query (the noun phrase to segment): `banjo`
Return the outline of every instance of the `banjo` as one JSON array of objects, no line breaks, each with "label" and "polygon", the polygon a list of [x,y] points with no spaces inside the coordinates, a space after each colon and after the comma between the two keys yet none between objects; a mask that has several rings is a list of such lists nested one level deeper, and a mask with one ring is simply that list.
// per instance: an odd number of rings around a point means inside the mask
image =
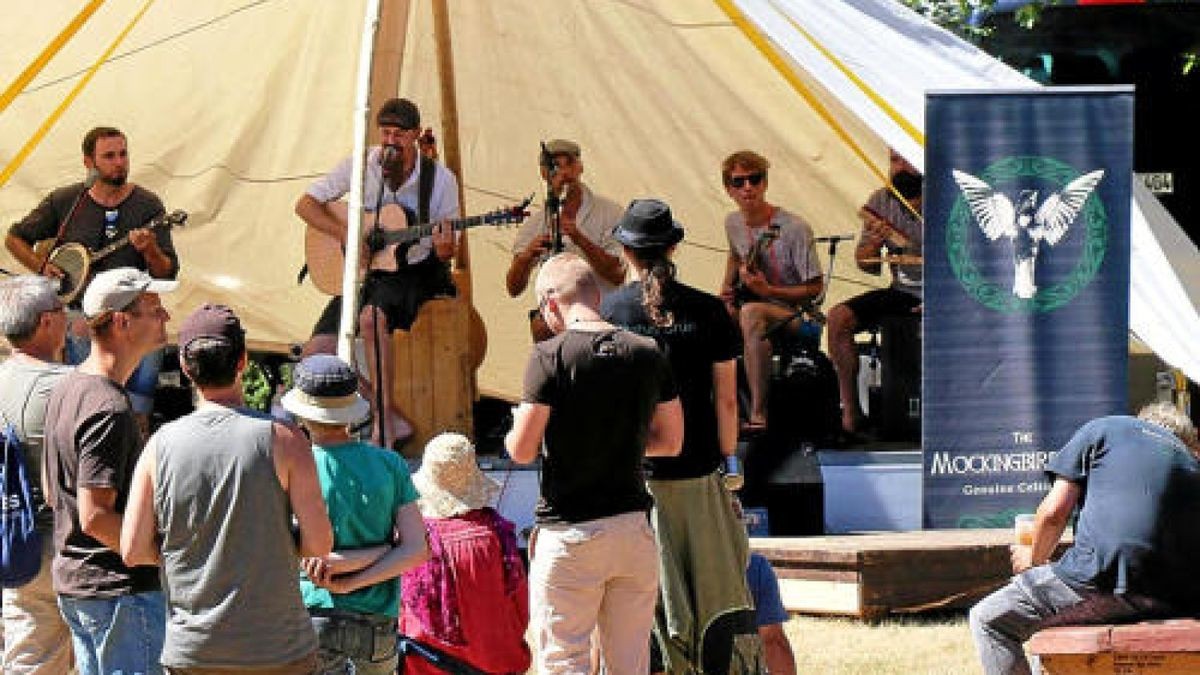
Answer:
[{"label": "banjo", "polygon": [[[82,244],[73,242],[64,244],[52,250],[46,259],[45,264],[51,264],[62,270],[58,296],[66,304],[73,302],[85,289],[90,278],[92,265],[120,249],[130,244],[128,233],[99,250],[91,251]],[[144,228],[152,230],[180,225],[186,221],[188,214],[181,210],[176,210],[156,218]],[[47,246],[53,243],[53,240],[45,240],[34,247],[40,253]]]}]

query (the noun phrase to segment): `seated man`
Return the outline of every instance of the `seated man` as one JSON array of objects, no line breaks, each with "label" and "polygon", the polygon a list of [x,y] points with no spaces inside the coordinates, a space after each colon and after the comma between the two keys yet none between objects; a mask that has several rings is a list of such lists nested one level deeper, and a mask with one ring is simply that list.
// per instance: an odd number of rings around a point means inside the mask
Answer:
[{"label": "seated man", "polygon": [[877,328],[882,319],[899,316],[911,316],[919,312],[922,299],[922,266],[919,260],[923,247],[923,224],[920,218],[923,180],[921,174],[899,154],[890,152],[889,173],[894,191],[885,187],[874,192],[860,211],[863,221],[862,233],[854,253],[859,269],[878,276],[882,268],[882,250],[886,246],[890,255],[912,256],[906,264],[891,264],[892,280],[890,288],[873,290],[857,296],[831,308],[828,314],[828,348],[838,376],[843,431],[853,435],[860,430],[863,414],[858,402],[857,385],[859,358],[853,336],[860,331]]},{"label": "seated man", "polygon": [[[370,372],[382,374],[369,396],[382,402],[375,414],[384,422],[373,426],[373,442],[386,447],[411,435],[411,428],[396,414],[393,406],[391,330],[408,330],[422,304],[431,298],[457,294],[447,264],[457,251],[457,238],[442,221],[459,217],[457,178],[444,166],[422,155],[417,146],[422,127],[418,107],[406,99],[392,98],[382,104],[376,119],[382,145],[369,148],[365,165],[363,237],[372,242],[374,214],[394,204],[410,210],[420,222],[440,222],[432,237],[423,238],[406,249],[392,243],[370,252],[367,275],[362,287],[358,319]],[[312,184],[296,203],[295,212],[310,227],[345,244],[347,225],[345,216],[331,207],[351,189],[351,159],[346,157],[335,169]],[[324,309],[303,354],[334,353],[342,300],[335,296]],[[384,229],[398,226],[381,217]]]},{"label": "seated man", "polygon": [[[986,674],[1031,673],[1022,646],[1037,630],[1056,625],[1105,623],[1184,614],[1200,610],[1200,587],[1195,572],[1200,564],[1200,447],[1193,422],[1170,404],[1156,403],[1143,408],[1137,419],[1125,416],[1104,417],[1085,424],[1046,467],[1055,482],[1036,511],[1032,545],[1013,547],[1012,559],[1015,578],[1006,586],[980,601],[970,612],[970,626]],[[1080,507],[1073,544],[1056,563],[1048,562],[1076,505]]]},{"label": "seated man", "polygon": [[766,429],[769,379],[772,351],[768,333],[778,328],[798,333],[804,325],[798,312],[821,294],[824,284],[820,263],[814,248],[811,227],[799,217],[766,201],[768,161],[753,151],[739,151],[726,158],[722,165],[722,178],[728,195],[737,205],[738,211],[728,214],[724,224],[729,247],[726,271],[720,295],[739,324],[744,342],[744,358],[751,399],[746,431],[761,431]]}]

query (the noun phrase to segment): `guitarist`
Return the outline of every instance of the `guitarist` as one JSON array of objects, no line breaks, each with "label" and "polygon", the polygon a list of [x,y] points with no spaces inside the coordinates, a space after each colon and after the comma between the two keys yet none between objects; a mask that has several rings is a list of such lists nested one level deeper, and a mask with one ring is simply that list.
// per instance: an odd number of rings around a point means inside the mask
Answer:
[{"label": "guitarist", "polygon": [[[127,234],[131,244],[96,262],[90,270],[92,274],[120,267],[132,267],[148,272],[153,278],[174,279],[180,269],[169,228],[146,229],[146,225],[166,212],[162,202],[152,191],[129,181],[129,159],[126,136],[117,128],[102,126],[89,130],[82,140],[83,163],[88,172],[89,181],[65,186],[52,192],[29,214],[10,228],[5,241],[6,246],[16,259],[31,270],[52,277],[61,277],[63,272],[51,264],[42,265],[46,255],[34,251],[33,244],[45,240],[53,241],[55,247],[68,243],[80,243],[92,252]],[[126,384],[138,424],[147,432],[162,351],[156,350],[145,357]],[[81,316],[75,315],[67,341],[66,360],[73,364],[81,362],[91,348]]]},{"label": "guitarist", "polygon": [[[550,190],[560,196],[560,240],[564,251],[575,253],[587,263],[595,273],[602,291],[606,294],[624,282],[626,272],[621,254],[621,246],[613,236],[613,229],[624,211],[616,202],[594,193],[581,179],[583,168],[580,145],[570,140],[556,139],[545,143],[545,156],[539,162],[542,178],[548,182]],[[532,212],[520,229],[512,246],[513,257],[506,275],[506,288],[512,298],[526,291],[532,270],[551,255],[561,251],[554,251],[551,213],[545,209]],[[540,312],[535,309],[530,313],[531,329],[536,342],[553,336],[543,321]]]},{"label": "guitarist", "polygon": [[[857,392],[859,358],[854,339],[856,333],[878,326],[881,318],[911,315],[919,312],[922,301],[922,264],[891,265],[892,280],[889,288],[868,291],[831,308],[828,315],[828,341],[830,353],[838,377],[842,416],[842,430],[850,437],[858,436],[863,419]],[[904,157],[892,150],[889,157],[889,175],[892,189],[882,187],[871,194],[860,213],[863,220],[861,236],[856,247],[855,257],[860,270],[878,276],[882,271],[881,254],[885,246],[891,255],[921,256],[923,248],[923,225],[921,218],[923,177]]]},{"label": "guitarist", "polygon": [[[392,362],[390,330],[409,328],[422,304],[433,297],[457,295],[447,263],[456,254],[457,240],[450,227],[439,226],[434,233],[404,250],[394,246],[370,251],[370,268],[362,289],[359,327],[367,353],[371,373],[379,372],[383,410],[392,411]],[[419,108],[407,99],[395,98],[386,101],[375,116],[382,144],[369,148],[365,170],[364,203],[367,210],[362,229],[369,243],[376,206],[399,205],[411,211],[420,222],[439,222],[459,217],[457,178],[444,166],[421,154],[417,144],[422,131]],[[351,158],[346,158],[326,175],[313,183],[295,205],[295,213],[308,225],[345,242],[347,224],[333,214],[328,205],[344,197],[351,189]],[[323,312],[303,353],[334,353],[342,299],[335,296]],[[385,439],[376,427],[373,442],[385,448],[411,435],[411,428],[395,414],[382,415],[386,421]]]},{"label": "guitarist", "polygon": [[[769,162],[754,151],[743,150],[732,154],[722,163],[722,178],[727,193],[739,209],[726,217],[724,225],[730,249],[721,294],[727,308],[739,325],[743,339],[744,361],[750,393],[750,411],[742,430],[749,433],[765,432],[772,348],[766,332],[783,321],[788,321],[783,330],[799,331],[803,322],[787,320],[795,317],[798,308],[819,296],[824,285],[821,267],[813,246],[812,228],[797,215],[771,204],[765,200]],[[757,259],[749,259],[752,249],[758,252]]]}]

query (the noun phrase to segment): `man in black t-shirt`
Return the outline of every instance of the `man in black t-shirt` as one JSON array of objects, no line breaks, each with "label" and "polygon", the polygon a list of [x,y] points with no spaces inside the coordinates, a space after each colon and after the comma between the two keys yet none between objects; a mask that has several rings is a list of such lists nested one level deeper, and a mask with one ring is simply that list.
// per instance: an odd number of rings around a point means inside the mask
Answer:
[{"label": "man in black t-shirt", "polygon": [[541,311],[555,337],[535,345],[526,372],[522,403],[514,412],[514,425],[504,441],[514,461],[529,464],[542,452],[542,496],[536,511],[538,526],[531,544],[530,601],[539,673],[577,673],[590,671],[589,638],[595,629],[603,658],[610,672],[647,673],[649,640],[658,588],[657,550],[647,517],[651,505],[641,468],[643,456],[676,456],[681,449],[683,434],[682,412],[669,366],[651,339],[637,336],[605,322],[598,313],[601,290],[588,264],[573,254],[560,254],[541,266],[535,287]]},{"label": "man in black t-shirt", "polygon": [[91,355],[55,387],[46,405],[44,476],[48,501],[55,513],[53,579],[61,613],[72,633],[77,669],[81,673],[162,673],[159,661],[166,621],[165,603],[156,566],[126,566],[120,555],[120,533],[134,469],[141,451],[141,438],[122,385],[144,355],[165,345],[168,315],[157,294],[174,290],[176,282],[157,280],[134,268],[118,268],[98,274],[86,290],[82,305],[93,343]]},{"label": "man in black t-shirt", "polygon": [[[93,275],[106,270],[129,267],[145,271],[157,279],[175,279],[179,266],[169,227],[150,229],[146,226],[165,212],[164,205],[154,193],[129,181],[129,159],[126,136],[113,127],[96,127],[88,132],[82,141],[83,163],[89,174],[89,181],[65,186],[54,191],[23,219],[11,226],[4,243],[15,258],[33,272],[60,278],[64,273],[52,264],[43,265],[43,257],[34,252],[33,245],[44,240],[54,240],[62,232],[59,244],[78,243],[93,252],[127,235],[130,244],[95,262],[90,271]],[[162,354],[155,350],[136,371],[127,386],[138,421],[146,433]],[[76,316],[68,336],[66,360],[72,364],[80,363],[87,355],[88,343],[83,321]]]},{"label": "man in black t-shirt", "polygon": [[[1103,623],[1200,612],[1200,584],[1194,572],[1200,564],[1200,443],[1191,420],[1169,404],[1159,403],[1144,407],[1137,419],[1124,416],[1103,417],[1088,423],[1050,460],[1046,471],[1055,481],[1036,513],[1032,546],[1014,546],[1012,555],[1015,577],[1008,585],[984,599],[970,611],[970,625],[986,674],[1031,672],[1021,645],[1038,630],[1053,625]],[[1076,505],[1080,507],[1073,544],[1056,563],[1047,563]]]}]

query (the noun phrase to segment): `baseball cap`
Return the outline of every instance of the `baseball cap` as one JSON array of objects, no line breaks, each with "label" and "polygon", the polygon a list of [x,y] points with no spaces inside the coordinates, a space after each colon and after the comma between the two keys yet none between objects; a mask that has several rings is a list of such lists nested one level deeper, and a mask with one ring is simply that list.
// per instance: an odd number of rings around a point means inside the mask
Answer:
[{"label": "baseball cap", "polygon": [[107,312],[122,311],[131,305],[141,293],[162,293],[174,291],[178,285],[177,281],[171,280],[155,279],[145,272],[131,267],[122,267],[105,271],[96,275],[86,289],[82,303],[83,313],[89,320]]},{"label": "baseball cap", "polygon": [[234,347],[244,347],[244,338],[245,332],[238,318],[232,309],[224,305],[205,303],[192,312],[183,322],[179,331],[178,343],[181,350],[185,350],[195,340],[205,338],[224,341]]}]

